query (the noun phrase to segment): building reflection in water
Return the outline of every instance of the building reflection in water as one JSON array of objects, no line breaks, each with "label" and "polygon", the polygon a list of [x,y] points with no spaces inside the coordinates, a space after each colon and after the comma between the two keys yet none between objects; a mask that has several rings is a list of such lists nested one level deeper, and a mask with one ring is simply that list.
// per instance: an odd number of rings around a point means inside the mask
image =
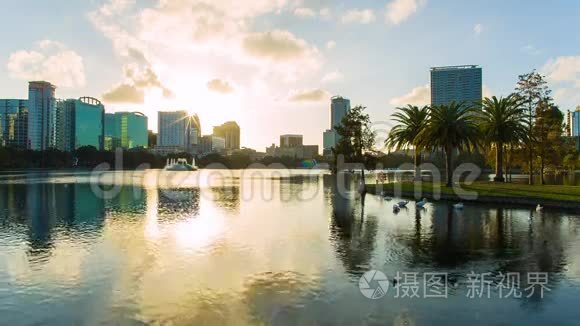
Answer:
[{"label": "building reflection in water", "polygon": [[211,199],[214,205],[227,211],[234,213],[239,211],[240,207],[240,189],[238,185],[233,185],[229,186],[212,186],[209,188],[211,193]]},{"label": "building reflection in water", "polygon": [[55,229],[64,232],[68,232],[68,236],[81,237],[85,240],[103,227],[105,212],[105,200],[95,197],[88,184],[70,184],[32,183],[27,185],[17,185],[25,187],[25,191],[12,189],[15,196],[26,196],[16,201],[24,202],[29,232],[29,238],[30,254],[41,256],[49,252],[53,246],[53,240]]},{"label": "building reflection in water", "polygon": [[187,217],[191,217],[199,215],[200,205],[200,192],[199,188],[174,188],[172,189],[164,188],[157,190],[158,194],[158,215],[160,219],[169,221],[170,220],[181,219]]}]

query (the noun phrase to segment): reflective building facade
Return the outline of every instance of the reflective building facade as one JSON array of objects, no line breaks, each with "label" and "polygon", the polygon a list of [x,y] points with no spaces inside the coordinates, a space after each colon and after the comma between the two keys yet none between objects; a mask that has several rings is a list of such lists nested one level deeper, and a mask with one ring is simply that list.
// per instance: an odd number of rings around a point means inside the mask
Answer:
[{"label": "reflective building facade", "polygon": [[338,143],[339,139],[338,135],[335,130],[335,126],[340,125],[343,118],[347,115],[351,108],[350,100],[339,96],[335,96],[331,98],[331,106],[330,115],[331,121],[330,128],[324,132],[323,137],[323,145],[324,155],[330,155],[332,146],[333,147]]},{"label": "reflective building facade", "polygon": [[105,115],[104,111],[104,107],[100,101],[91,97],[82,97],[78,99],[70,99],[57,101],[56,124],[56,148],[65,151],[71,151],[84,146],[92,146],[99,150],[104,150],[104,119]]},{"label": "reflective building facade", "polygon": [[447,105],[453,102],[461,103],[463,102],[471,104],[482,100],[482,68],[476,65],[467,65],[465,66],[457,66],[435,67],[431,68],[430,72],[431,84],[431,105]]},{"label": "reflective building facade", "polygon": [[16,148],[25,149],[27,142],[28,116],[28,101],[23,99],[0,99],[0,146],[14,147]]},{"label": "reflective building facade", "polygon": [[571,136],[576,137],[580,137],[580,106],[578,106],[575,111],[571,113],[571,120],[570,124],[571,128]]},{"label": "reflective building facade", "polygon": [[238,124],[234,121],[229,121],[219,126],[215,126],[213,129],[213,135],[225,139],[225,150],[235,150],[240,149],[240,128]]},{"label": "reflective building facade", "polygon": [[104,119],[104,131],[105,135],[104,140],[104,146],[105,150],[114,150],[118,148],[126,149],[141,148],[147,148],[148,144],[148,119],[143,113],[137,112],[117,112],[115,113],[106,113]]},{"label": "reflective building facade", "polygon": [[199,117],[196,115],[190,115],[187,111],[158,112],[158,127],[157,146],[169,148],[179,148],[185,151],[192,152],[197,152],[201,141],[201,127]]},{"label": "reflective building facade", "polygon": [[55,132],[56,114],[55,86],[48,82],[42,81],[34,81],[29,83],[28,116],[27,147],[33,150],[45,150],[56,145],[56,136]]}]

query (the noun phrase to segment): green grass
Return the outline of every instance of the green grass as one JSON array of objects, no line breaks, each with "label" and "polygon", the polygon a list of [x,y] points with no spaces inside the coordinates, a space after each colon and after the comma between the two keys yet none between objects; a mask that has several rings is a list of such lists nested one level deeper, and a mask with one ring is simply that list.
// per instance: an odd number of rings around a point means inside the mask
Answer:
[{"label": "green grass", "polygon": [[[482,182],[476,182],[470,185],[461,184],[460,186],[464,191],[477,192],[478,196],[499,197],[530,198],[564,201],[573,201],[580,202],[580,186],[546,185],[533,185],[504,183]],[[421,191],[429,193],[434,193],[433,189],[440,185],[442,194],[456,194],[453,188],[448,188],[443,185],[423,182],[421,186]],[[405,192],[412,192],[415,188],[414,182],[402,182],[401,189]],[[396,183],[386,183],[382,185],[382,189],[388,192],[393,192]],[[370,184],[367,185],[369,193],[377,193],[377,185]]]}]

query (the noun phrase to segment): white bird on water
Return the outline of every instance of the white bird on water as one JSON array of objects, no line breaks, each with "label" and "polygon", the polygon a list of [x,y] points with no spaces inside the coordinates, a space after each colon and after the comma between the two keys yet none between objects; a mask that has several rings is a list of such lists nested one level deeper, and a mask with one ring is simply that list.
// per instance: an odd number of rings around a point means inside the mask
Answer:
[{"label": "white bird on water", "polygon": [[539,203],[536,207],[536,211],[539,212],[543,211],[543,205],[542,207]]},{"label": "white bird on water", "polygon": [[453,205],[454,208],[459,210],[464,208],[464,204],[462,203],[458,203]]}]

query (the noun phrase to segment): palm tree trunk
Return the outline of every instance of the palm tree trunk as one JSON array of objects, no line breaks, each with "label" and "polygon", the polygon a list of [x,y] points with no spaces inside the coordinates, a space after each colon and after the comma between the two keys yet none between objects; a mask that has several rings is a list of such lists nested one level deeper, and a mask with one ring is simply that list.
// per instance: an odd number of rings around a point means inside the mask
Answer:
[{"label": "palm tree trunk", "polygon": [[498,143],[497,145],[496,143],[496,175],[494,179],[495,182],[504,182],[505,180],[503,174],[503,145],[502,143]]},{"label": "palm tree trunk", "polygon": [[452,187],[453,180],[452,179],[452,173],[453,165],[452,167],[453,162],[452,157],[453,153],[453,149],[449,147],[447,147],[443,150],[445,151],[446,171],[446,186],[448,187]]},{"label": "palm tree trunk", "polygon": [[421,162],[421,153],[415,147],[414,160],[414,164],[415,168],[414,177],[415,181],[420,181],[421,179],[421,172],[420,168]]},{"label": "palm tree trunk", "polygon": [[506,148],[506,175],[505,177],[507,182],[511,182],[511,164],[512,156],[513,154],[511,145],[508,145],[510,146]]}]

